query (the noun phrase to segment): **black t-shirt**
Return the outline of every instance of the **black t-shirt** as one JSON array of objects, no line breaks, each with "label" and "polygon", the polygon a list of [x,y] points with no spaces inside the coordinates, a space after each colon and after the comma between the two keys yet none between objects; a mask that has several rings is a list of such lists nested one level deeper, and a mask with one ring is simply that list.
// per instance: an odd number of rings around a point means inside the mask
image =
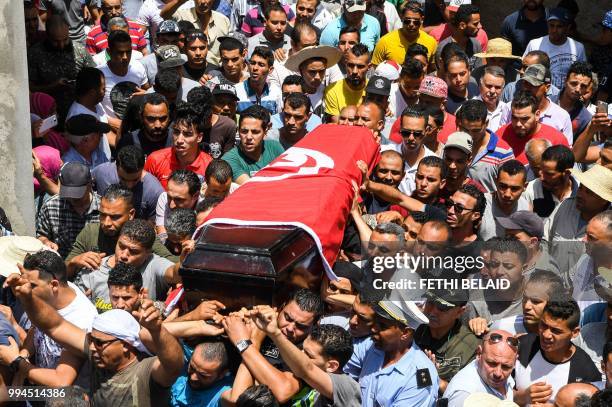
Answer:
[{"label": "black t-shirt", "polygon": [[224,116],[219,116],[219,118],[215,124],[210,128],[204,130],[204,135],[201,144],[201,149],[209,154],[214,158],[220,158],[225,153],[232,149],[236,144],[236,132],[237,128],[236,123],[229,118]]},{"label": "black t-shirt", "polygon": [[198,69],[190,68],[187,63],[183,65],[183,69],[184,77],[198,82],[203,75],[208,73],[214,70],[219,70],[220,68],[216,65],[211,64],[207,62],[204,67]]},{"label": "black t-shirt", "polygon": [[[118,152],[122,147],[130,145],[139,145],[142,150],[146,156],[156,151],[165,148],[167,145],[168,141],[167,137],[159,141],[152,141],[146,138],[143,134],[141,130],[126,134],[122,137],[117,146],[116,151]],[[135,137],[139,141],[135,143]]]}]

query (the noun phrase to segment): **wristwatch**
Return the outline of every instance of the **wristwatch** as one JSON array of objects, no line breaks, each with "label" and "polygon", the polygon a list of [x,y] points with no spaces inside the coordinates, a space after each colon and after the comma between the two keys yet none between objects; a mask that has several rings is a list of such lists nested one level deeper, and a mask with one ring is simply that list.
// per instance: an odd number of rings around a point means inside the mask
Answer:
[{"label": "wristwatch", "polygon": [[19,369],[19,365],[21,361],[25,361],[27,359],[22,356],[17,356],[10,364],[9,366],[10,370],[14,373],[18,371]]},{"label": "wristwatch", "polygon": [[236,343],[236,347],[241,355],[252,343],[252,341],[248,339],[244,340],[241,340]]}]

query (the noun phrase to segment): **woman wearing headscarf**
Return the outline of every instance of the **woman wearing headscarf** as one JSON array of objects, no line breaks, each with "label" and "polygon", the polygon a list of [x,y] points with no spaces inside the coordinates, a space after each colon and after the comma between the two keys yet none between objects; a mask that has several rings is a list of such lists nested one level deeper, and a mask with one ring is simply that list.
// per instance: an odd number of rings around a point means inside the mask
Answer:
[{"label": "woman wearing headscarf", "polygon": [[47,94],[40,92],[30,93],[30,108],[32,123],[32,143],[33,147],[47,145],[59,150],[61,154],[65,153],[70,147],[68,141],[64,138],[62,134],[53,128],[41,134],[39,130],[42,120],[56,114],[56,104],[54,98]]},{"label": "woman wearing headscarf", "polygon": [[56,149],[49,146],[43,145],[34,148],[32,152],[33,168],[33,179],[35,192],[36,214],[44,202],[54,195],[59,193],[59,176],[62,163],[60,152]]}]

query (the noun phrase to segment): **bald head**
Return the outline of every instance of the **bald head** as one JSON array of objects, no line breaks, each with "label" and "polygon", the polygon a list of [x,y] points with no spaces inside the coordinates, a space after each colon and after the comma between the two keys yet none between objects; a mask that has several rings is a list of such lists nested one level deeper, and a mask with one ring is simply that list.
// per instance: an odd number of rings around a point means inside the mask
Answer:
[{"label": "bald head", "polygon": [[357,110],[357,106],[352,105],[348,105],[343,108],[340,112],[339,117],[338,124],[343,125],[353,125],[354,123]]},{"label": "bald head", "polygon": [[576,402],[581,398],[588,400],[598,389],[593,385],[589,383],[571,383],[563,386],[558,392],[555,399],[555,407],[572,407],[576,406]]},{"label": "bald head", "polygon": [[528,141],[525,148],[525,152],[529,160],[530,159],[540,159],[543,153],[546,149],[552,145],[550,141],[545,139],[539,138]]},{"label": "bald head", "polygon": [[507,381],[513,371],[517,358],[518,349],[509,345],[508,338],[514,336],[508,332],[503,330],[494,330],[487,334],[483,340],[483,344],[479,346],[477,359],[479,376],[491,387],[497,390],[505,395]]}]

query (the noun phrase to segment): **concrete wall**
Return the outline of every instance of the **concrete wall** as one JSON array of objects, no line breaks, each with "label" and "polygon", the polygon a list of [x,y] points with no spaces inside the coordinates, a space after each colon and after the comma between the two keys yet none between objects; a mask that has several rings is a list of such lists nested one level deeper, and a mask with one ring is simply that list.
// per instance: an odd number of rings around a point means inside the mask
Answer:
[{"label": "concrete wall", "polygon": [[34,235],[34,215],[30,123],[26,47],[23,10],[22,3],[14,0],[0,0],[0,70],[0,205],[6,212],[16,233]]}]

